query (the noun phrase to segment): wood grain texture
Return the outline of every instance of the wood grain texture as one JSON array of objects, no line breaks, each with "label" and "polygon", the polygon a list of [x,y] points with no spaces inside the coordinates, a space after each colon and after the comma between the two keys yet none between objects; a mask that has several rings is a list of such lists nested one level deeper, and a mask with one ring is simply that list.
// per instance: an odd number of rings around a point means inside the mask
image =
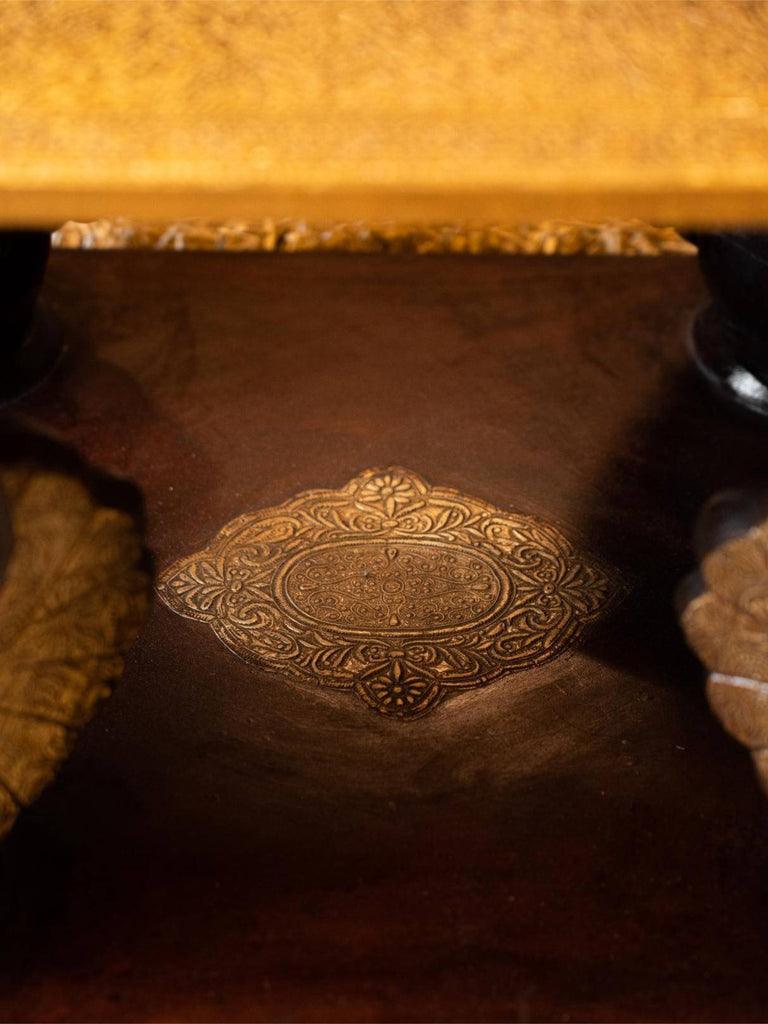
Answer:
[{"label": "wood grain texture", "polygon": [[675,585],[694,562],[690,527],[703,501],[717,489],[768,479],[765,433],[714,405],[689,370],[683,342],[689,316],[703,297],[696,266],[689,260],[446,259],[79,252],[53,254],[46,295],[62,322],[69,349],[57,373],[23,407],[59,429],[92,460],[131,475],[146,493],[150,543],[161,566],[201,547],[231,518],[311,489],[338,488],[367,466],[404,465],[445,486],[545,520],[622,574],[627,598],[565,657],[457,696],[414,722],[391,721],[352,699],[242,663],[218,643],[207,624],[184,621],[158,602],[129,657],[121,685],[86,730],[59,777],[10,835],[0,865],[0,1018],[6,1020],[632,1020],[765,1020],[768,1010],[768,819],[748,754],[727,736],[706,705],[702,668],[687,649],[672,608]]},{"label": "wood grain texture", "polygon": [[660,223],[756,223],[768,220],[766,103],[768,14],[761,3],[693,0],[600,2],[367,2],[153,2],[10,2],[1,8],[0,215],[5,223],[50,224],[117,215],[169,220],[190,216],[399,219],[417,223],[474,220],[487,224],[529,218],[576,217],[595,220],[636,216]]}]

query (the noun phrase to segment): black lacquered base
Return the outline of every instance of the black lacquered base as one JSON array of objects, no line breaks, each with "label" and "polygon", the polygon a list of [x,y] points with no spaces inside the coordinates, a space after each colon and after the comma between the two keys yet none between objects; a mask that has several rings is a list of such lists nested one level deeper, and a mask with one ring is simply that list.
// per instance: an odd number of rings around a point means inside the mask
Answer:
[{"label": "black lacquered base", "polygon": [[755,339],[735,327],[714,303],[699,310],[693,321],[688,341],[694,363],[708,385],[717,396],[730,405],[752,416],[768,421],[768,372],[763,372],[750,355],[755,345]]},{"label": "black lacquered base", "polygon": [[44,278],[51,242],[49,231],[0,231],[0,403],[6,403],[20,397],[45,378],[55,364],[61,351],[60,335],[55,319],[40,301],[39,297]]},{"label": "black lacquered base", "polygon": [[57,363],[62,353],[62,334],[56,317],[46,307],[44,303],[39,303],[27,337],[21,347],[5,364],[0,363],[0,405],[6,404],[20,398],[42,382],[51,372]]},{"label": "black lacquered base", "polygon": [[697,367],[714,392],[732,407],[764,420],[768,417],[768,234],[742,233],[688,233],[687,237],[698,247],[699,265],[712,300],[709,306],[699,311],[694,321],[690,338],[692,355]]}]

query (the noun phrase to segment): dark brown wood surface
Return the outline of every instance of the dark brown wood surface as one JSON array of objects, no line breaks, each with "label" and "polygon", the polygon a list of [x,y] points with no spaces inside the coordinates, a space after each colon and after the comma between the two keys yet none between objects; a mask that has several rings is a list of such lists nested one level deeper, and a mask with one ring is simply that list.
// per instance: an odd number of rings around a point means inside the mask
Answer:
[{"label": "dark brown wood surface", "polygon": [[160,568],[200,547],[235,514],[279,503],[306,488],[339,487],[362,469],[394,463],[504,508],[540,515],[608,564],[624,581],[627,597],[571,652],[540,668],[464,693],[413,722],[386,720],[346,695],[293,682],[241,663],[201,624],[180,618],[159,603],[131,654],[121,687],[86,731],[58,781],[20,822],[2,852],[0,1017],[5,1020],[765,1020],[768,1013],[768,807],[754,780],[749,756],[725,735],[706,707],[702,673],[676,627],[672,590],[693,563],[688,536],[698,506],[713,490],[768,480],[768,435],[715,405],[688,371],[683,336],[703,292],[693,260],[412,259],[77,253],[53,257],[47,295],[63,323],[68,350],[54,377],[21,407],[59,430],[91,460],[133,476],[146,491],[152,545]]}]

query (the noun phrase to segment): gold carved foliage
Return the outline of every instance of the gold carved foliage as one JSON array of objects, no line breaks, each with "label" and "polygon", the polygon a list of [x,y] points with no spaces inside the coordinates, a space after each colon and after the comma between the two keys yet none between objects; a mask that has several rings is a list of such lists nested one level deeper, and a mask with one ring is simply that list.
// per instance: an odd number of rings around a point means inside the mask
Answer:
[{"label": "gold carved foliage", "polygon": [[708,670],[707,695],[710,706],[726,730],[751,751],[756,770],[764,789],[768,794],[768,515],[767,496],[761,492],[725,492],[710,500],[699,518],[698,533],[701,540],[706,540],[698,571],[684,582],[680,594],[680,621],[688,643]]},{"label": "gold carved foliage", "polygon": [[149,604],[151,581],[141,534],[134,515],[102,504],[79,477],[63,471],[24,463],[0,468],[0,498],[9,509],[13,544],[0,590],[0,837],[10,829],[20,809],[35,800],[72,748],[80,728],[90,719],[99,700],[109,694],[111,684],[122,671],[124,653],[136,634]]},{"label": "gold carved foliage", "polygon": [[366,705],[384,715],[411,719],[435,708],[448,694],[486,684],[503,675],[539,665],[561,653],[605,606],[614,588],[604,569],[578,554],[558,530],[532,518],[501,510],[447,488],[432,487],[412,471],[394,469],[365,471],[341,489],[308,491],[278,507],[241,516],[226,525],[208,547],[171,565],[161,576],[157,590],[165,603],[179,614],[208,623],[222,643],[247,662],[274,669],[285,676],[355,693]]},{"label": "gold carved foliage", "polygon": [[277,253],[344,252],[360,254],[479,255],[589,255],[654,256],[669,254],[692,255],[697,250],[670,227],[657,227],[640,221],[594,222],[551,220],[536,223],[469,225],[458,223],[408,223],[397,221],[363,221],[313,223],[302,220],[267,218],[258,221],[238,219],[211,221],[196,219],[162,224],[118,218],[87,223],[68,221],[52,234],[55,248],[124,249],[192,250]]}]

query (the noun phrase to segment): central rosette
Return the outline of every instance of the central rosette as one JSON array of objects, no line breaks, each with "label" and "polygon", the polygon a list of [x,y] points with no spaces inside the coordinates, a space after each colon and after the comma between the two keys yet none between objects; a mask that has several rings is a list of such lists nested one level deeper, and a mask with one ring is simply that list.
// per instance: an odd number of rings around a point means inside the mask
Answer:
[{"label": "central rosette", "polygon": [[313,623],[347,632],[417,634],[474,626],[495,613],[510,597],[509,577],[495,565],[491,557],[475,550],[431,541],[366,540],[332,542],[298,554],[284,565],[275,582],[275,594],[279,603]]}]

